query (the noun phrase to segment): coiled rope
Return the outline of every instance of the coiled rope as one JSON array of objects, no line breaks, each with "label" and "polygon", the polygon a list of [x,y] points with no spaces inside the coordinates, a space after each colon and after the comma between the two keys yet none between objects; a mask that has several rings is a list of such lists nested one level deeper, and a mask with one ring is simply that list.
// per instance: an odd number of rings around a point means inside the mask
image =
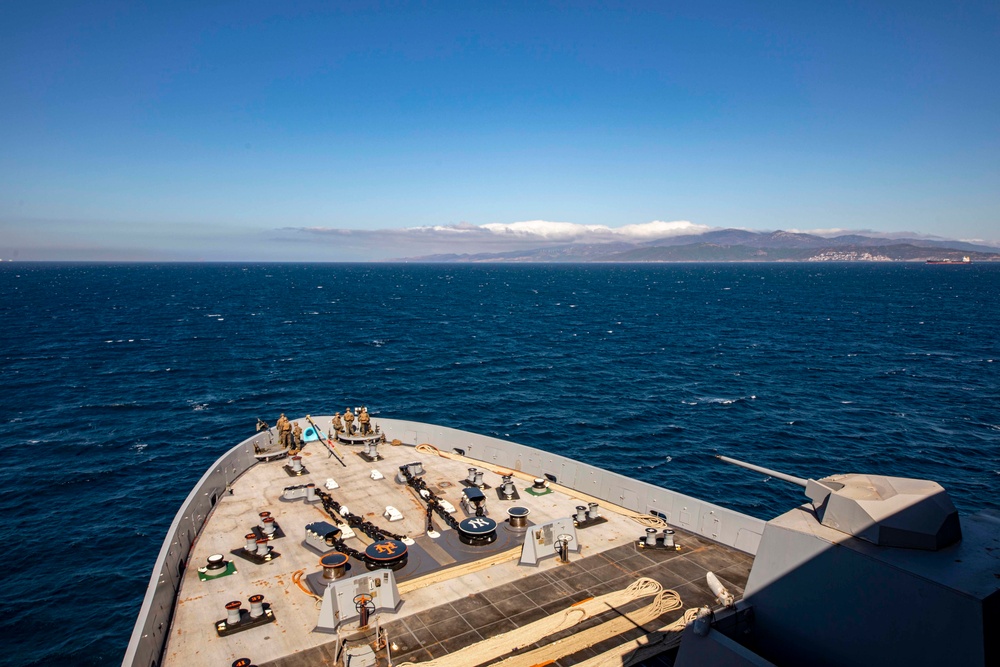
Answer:
[{"label": "coiled rope", "polygon": [[[625,605],[634,600],[659,595],[663,590],[662,585],[652,579],[643,577],[639,579],[626,588],[580,602],[569,608],[516,629],[481,641],[444,656],[420,663],[420,667],[464,667],[485,663],[563,630],[574,626],[587,619]],[[397,667],[415,667],[415,662],[400,663]],[[630,628],[635,626],[629,621]]]},{"label": "coiled rope", "polygon": [[316,608],[321,608],[323,598],[310,590],[307,586],[302,583],[302,578],[306,570],[300,569],[292,573],[292,581],[301,591],[314,599]]},{"label": "coiled rope", "polygon": [[684,628],[696,618],[699,609],[693,608],[685,611],[683,615],[672,623],[644,636],[622,644],[591,658],[577,664],[576,667],[630,667],[661,653],[673,649],[680,645]]},{"label": "coiled rope", "polygon": [[[629,518],[643,526],[661,529],[668,527],[667,523],[658,517],[644,514],[615,505],[568,487],[549,481],[549,486],[554,490],[583,502],[598,502],[602,508],[613,513]],[[491,465],[453,452],[444,451],[428,443],[422,443],[414,449],[419,453],[423,453],[479,466]],[[491,466],[491,471],[501,476],[506,475],[512,475],[526,481],[533,482],[534,477],[521,471],[499,466]]]},{"label": "coiled rope", "polygon": [[[682,605],[680,597],[673,589],[658,592],[650,604],[638,610],[610,620],[528,652],[515,654],[499,662],[493,664],[493,667],[531,667],[547,660],[557,660],[609,639],[616,637],[638,626],[645,626],[654,621],[664,614],[679,609]],[[633,647],[629,647],[619,653],[616,648],[607,653],[615,652],[621,665],[620,656],[631,651]]]}]

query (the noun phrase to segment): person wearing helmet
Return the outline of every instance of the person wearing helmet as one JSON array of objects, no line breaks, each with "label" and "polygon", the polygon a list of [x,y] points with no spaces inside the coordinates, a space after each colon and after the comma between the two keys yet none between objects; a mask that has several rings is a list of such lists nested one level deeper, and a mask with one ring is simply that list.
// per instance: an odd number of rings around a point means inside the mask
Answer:
[{"label": "person wearing helmet", "polygon": [[292,448],[292,426],[290,422],[287,418],[284,413],[282,413],[277,423],[279,434],[279,442],[282,447],[288,449]]}]

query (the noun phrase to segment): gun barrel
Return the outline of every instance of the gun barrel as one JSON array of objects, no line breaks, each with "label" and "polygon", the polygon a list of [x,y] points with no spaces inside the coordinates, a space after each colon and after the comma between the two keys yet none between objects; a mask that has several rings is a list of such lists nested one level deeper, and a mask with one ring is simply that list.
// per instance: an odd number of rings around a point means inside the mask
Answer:
[{"label": "gun barrel", "polygon": [[758,472],[798,485],[805,488],[807,484],[807,480],[770,469],[741,461],[721,455],[716,455],[717,458],[725,462],[749,469]]}]

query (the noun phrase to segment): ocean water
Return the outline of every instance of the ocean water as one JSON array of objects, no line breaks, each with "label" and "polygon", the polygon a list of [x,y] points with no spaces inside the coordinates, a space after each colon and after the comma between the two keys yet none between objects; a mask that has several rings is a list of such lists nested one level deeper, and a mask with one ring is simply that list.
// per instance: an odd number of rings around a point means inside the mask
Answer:
[{"label": "ocean water", "polygon": [[252,433],[256,418],[326,414],[362,403],[378,415],[433,422],[501,437],[576,458],[768,519],[803,501],[798,487],[716,461],[711,454],[723,453],[804,477],[856,471],[935,479],[945,486],[962,512],[1000,506],[1000,264],[959,267],[892,264],[499,265],[67,265],[0,264],[3,456],[0,508],[6,521],[0,665],[120,663],[165,531],[191,486],[220,454]]}]

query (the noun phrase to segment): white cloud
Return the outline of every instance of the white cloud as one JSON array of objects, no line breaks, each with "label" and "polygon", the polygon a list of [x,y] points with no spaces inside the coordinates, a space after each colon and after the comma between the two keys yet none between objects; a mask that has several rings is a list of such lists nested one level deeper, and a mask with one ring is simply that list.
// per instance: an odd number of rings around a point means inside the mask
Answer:
[{"label": "white cloud", "polygon": [[648,240],[693,234],[701,234],[714,229],[704,225],[697,225],[688,221],[674,221],[670,222],[658,221],[653,221],[648,223],[640,224],[626,225],[616,230],[621,234],[634,240]]},{"label": "white cloud", "polygon": [[394,229],[367,230],[330,227],[295,227],[276,230],[276,240],[328,244],[344,251],[350,250],[353,256],[380,259],[391,257],[408,257],[447,253],[464,254],[507,251],[586,243],[642,242],[687,234],[701,234],[713,228],[683,220],[665,222],[661,220],[618,227],[602,225],[583,225],[573,222],[554,222],[547,220],[526,220],[518,222],[475,225],[464,222],[454,225],[435,225]]},{"label": "white cloud", "polygon": [[655,221],[618,227],[538,220],[507,223],[440,225],[379,230],[354,230],[342,228],[309,227],[305,228],[289,228],[282,231],[295,231],[309,235],[322,236],[326,235],[389,238],[407,238],[423,241],[431,239],[444,241],[474,239],[480,242],[523,243],[596,243],[616,241],[634,241],[639,242],[680,235],[704,233],[712,228],[687,221]]},{"label": "white cloud", "polygon": [[600,225],[584,225],[575,223],[536,220],[510,223],[495,223],[482,225],[481,229],[487,230],[495,234],[510,235],[536,240],[568,242],[599,242],[612,240],[625,241],[650,240],[684,234],[698,234],[709,230],[709,227],[694,224],[688,221],[677,221],[673,222],[653,221],[648,223],[627,225],[616,228]]},{"label": "white cloud", "polygon": [[784,230],[790,233],[805,234],[809,234],[824,237],[833,237],[855,233],[850,230],[842,228],[830,228],[808,229],[802,229],[791,228]]},{"label": "white cloud", "polygon": [[445,253],[470,254],[485,252],[501,252],[570,244],[644,242],[673,236],[704,233],[712,228],[687,221],[655,221],[618,227],[538,220],[507,223],[439,225],[377,230],[364,230],[319,227],[287,228],[278,231],[276,240],[313,243],[325,241],[342,249],[352,248],[352,252],[364,254],[372,258],[403,257]]}]

